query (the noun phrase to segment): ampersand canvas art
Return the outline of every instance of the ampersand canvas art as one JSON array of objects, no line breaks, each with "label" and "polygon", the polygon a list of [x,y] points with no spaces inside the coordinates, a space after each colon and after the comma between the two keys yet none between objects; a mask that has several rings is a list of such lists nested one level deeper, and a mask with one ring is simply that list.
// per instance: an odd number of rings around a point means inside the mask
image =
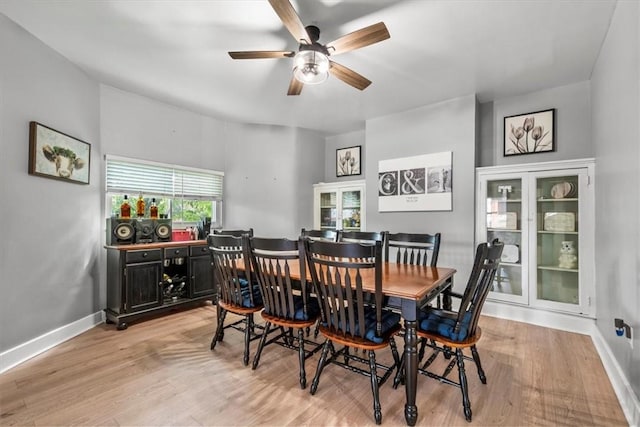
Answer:
[{"label": "ampersand canvas art", "polygon": [[444,211],[452,209],[452,151],[439,153],[380,161],[378,168],[378,179],[379,211]]}]

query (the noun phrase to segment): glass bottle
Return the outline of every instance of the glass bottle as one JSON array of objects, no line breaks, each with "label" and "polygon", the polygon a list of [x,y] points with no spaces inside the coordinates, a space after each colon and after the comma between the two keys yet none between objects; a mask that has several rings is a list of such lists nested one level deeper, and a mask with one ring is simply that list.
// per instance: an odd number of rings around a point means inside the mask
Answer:
[{"label": "glass bottle", "polygon": [[144,216],[145,206],[145,202],[143,198],[142,193],[141,192],[138,199],[136,202],[136,215],[141,218]]},{"label": "glass bottle", "polygon": [[120,207],[120,217],[126,219],[130,218],[131,212],[131,207],[128,201],[128,196],[124,194],[124,199]]},{"label": "glass bottle", "polygon": [[152,200],[150,208],[150,217],[153,219],[157,219],[158,217],[158,209],[155,198],[152,198]]}]

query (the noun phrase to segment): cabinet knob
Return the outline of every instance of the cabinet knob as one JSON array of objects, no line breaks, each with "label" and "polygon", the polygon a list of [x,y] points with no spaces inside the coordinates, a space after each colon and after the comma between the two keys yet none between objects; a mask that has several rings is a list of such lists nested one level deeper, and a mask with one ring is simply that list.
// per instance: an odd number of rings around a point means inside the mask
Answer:
[{"label": "cabinet knob", "polygon": [[175,254],[179,254],[181,252],[179,250],[175,250],[174,252]]},{"label": "cabinet knob", "polygon": [[146,258],[148,255],[147,251],[146,253],[145,251],[142,256],[144,257],[142,258]]}]

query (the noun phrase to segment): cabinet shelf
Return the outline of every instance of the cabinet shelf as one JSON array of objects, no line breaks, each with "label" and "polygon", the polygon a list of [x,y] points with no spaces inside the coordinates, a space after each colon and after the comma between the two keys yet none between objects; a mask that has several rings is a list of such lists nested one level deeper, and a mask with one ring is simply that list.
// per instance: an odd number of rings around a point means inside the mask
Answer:
[{"label": "cabinet shelf", "polygon": [[511,229],[493,228],[487,228],[487,231],[494,232],[505,232],[520,233],[521,231],[522,230],[516,229]]},{"label": "cabinet shelf", "polygon": [[536,201],[541,202],[576,202],[580,199],[576,198],[557,198],[559,199],[553,198],[540,198]]},{"label": "cabinet shelf", "polygon": [[571,269],[563,268],[555,266],[548,266],[541,265],[537,267],[539,268],[537,269],[544,270],[566,272],[578,273],[580,271],[577,269]]},{"label": "cabinet shelf", "polygon": [[500,262],[500,266],[502,267],[506,266],[511,267],[521,267],[523,266],[519,263],[518,263]]},{"label": "cabinet shelf", "polygon": [[552,231],[540,230],[539,229],[538,234],[543,234],[562,235],[577,235],[580,233],[576,231]]}]

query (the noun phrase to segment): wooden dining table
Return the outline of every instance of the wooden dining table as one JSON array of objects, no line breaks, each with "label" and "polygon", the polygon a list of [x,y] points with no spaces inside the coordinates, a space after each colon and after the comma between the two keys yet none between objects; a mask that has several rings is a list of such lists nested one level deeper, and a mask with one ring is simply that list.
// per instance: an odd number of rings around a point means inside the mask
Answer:
[{"label": "wooden dining table", "polygon": [[[383,262],[382,275],[382,293],[386,296],[399,298],[401,302],[401,315],[403,319],[405,331],[404,335],[405,343],[404,349],[405,367],[405,392],[406,396],[405,409],[405,418],[408,425],[413,426],[417,423],[418,412],[416,402],[418,362],[417,316],[419,304],[432,300],[443,293],[443,306],[446,310],[451,308],[451,298],[444,291],[451,287],[456,270],[451,268],[423,266],[390,262]],[[363,277],[363,289],[372,292],[376,289],[372,274],[364,273]],[[299,280],[301,276],[298,263],[290,263],[290,277]],[[238,267],[244,269],[243,260],[238,259]],[[305,271],[306,280],[310,281],[309,271]]]}]

